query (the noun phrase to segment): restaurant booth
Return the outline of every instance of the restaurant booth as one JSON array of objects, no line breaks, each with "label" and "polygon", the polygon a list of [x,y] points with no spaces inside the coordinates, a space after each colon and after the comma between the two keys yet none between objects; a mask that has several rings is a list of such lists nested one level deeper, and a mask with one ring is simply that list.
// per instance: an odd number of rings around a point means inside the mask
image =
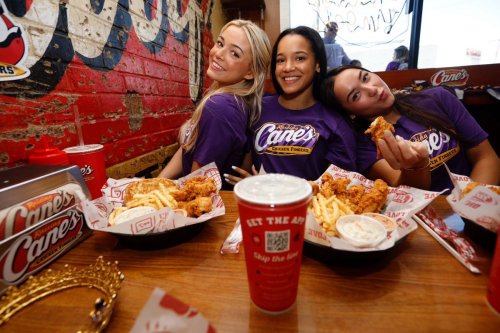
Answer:
[{"label": "restaurant booth", "polygon": [[[238,208],[233,191],[220,191],[217,206],[221,211],[195,227],[158,240],[143,234],[138,247],[135,239],[93,229],[106,210],[88,185],[88,180],[97,178],[97,169],[105,181],[156,177],[177,151],[179,129],[190,117],[211,81],[206,75],[209,54],[224,23],[237,18],[252,20],[265,30],[273,44],[279,35],[282,4],[275,0],[127,1],[67,1],[37,0],[24,2],[0,0],[0,201],[9,202],[0,209],[0,286],[6,296],[0,303],[0,332],[102,332],[182,332],[196,321],[208,332],[385,332],[389,331],[500,332],[500,316],[491,309],[486,300],[491,275],[496,234],[488,230],[465,230],[467,221],[454,211],[444,195],[436,196],[419,221],[423,222],[387,250],[357,255],[306,241],[295,305],[283,314],[269,314],[258,309],[250,299],[243,245],[238,244]],[[491,64],[374,72],[395,92],[410,93],[449,81],[449,86],[489,136],[492,147],[500,156],[500,63]],[[16,206],[41,208],[48,201],[54,206],[61,201],[53,216],[46,216],[44,227],[58,227],[59,243],[39,227],[24,221],[8,232],[6,212]],[[61,152],[84,146],[92,146],[91,152],[98,154],[98,166],[81,165],[59,160]],[[108,183],[109,196],[123,191],[122,184]],[[264,92],[275,93],[272,82],[268,76]],[[413,200],[409,194],[400,194],[399,200]],[[5,294],[8,287],[19,285],[14,293]],[[156,311],[160,314],[152,319],[143,317]],[[153,305],[151,295],[163,295]],[[38,247],[27,244],[43,238]],[[35,258],[35,251],[48,251]],[[20,252],[8,255],[14,246]],[[35,166],[50,161],[51,166]],[[81,213],[90,208],[92,215]],[[18,239],[8,238],[19,232]]]}]

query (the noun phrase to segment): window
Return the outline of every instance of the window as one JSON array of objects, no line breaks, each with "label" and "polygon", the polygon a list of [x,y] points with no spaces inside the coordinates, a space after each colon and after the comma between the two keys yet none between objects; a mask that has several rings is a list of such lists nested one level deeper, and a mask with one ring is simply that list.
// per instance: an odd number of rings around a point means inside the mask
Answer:
[{"label": "window", "polygon": [[[413,6],[412,0],[289,0],[289,27],[304,25],[314,28],[324,37],[325,25],[331,21],[337,22],[339,28],[335,39],[336,43],[341,45],[350,59],[359,59],[363,66],[373,71],[383,71],[393,59],[396,48],[403,45],[409,48],[412,31],[412,14],[408,8]],[[444,67],[466,65],[500,63],[500,2],[496,0],[425,0],[423,4],[418,60],[418,68]]]},{"label": "window", "polygon": [[428,0],[423,2],[423,10],[420,43],[419,61],[418,68],[445,67],[467,65],[500,63],[500,2],[496,0]]}]

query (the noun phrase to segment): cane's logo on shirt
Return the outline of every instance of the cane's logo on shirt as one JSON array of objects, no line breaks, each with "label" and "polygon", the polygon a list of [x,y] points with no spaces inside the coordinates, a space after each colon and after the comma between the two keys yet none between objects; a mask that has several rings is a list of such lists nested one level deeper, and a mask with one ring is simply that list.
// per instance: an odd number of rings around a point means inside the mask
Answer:
[{"label": "cane's logo on shirt", "polygon": [[429,152],[430,162],[430,170],[432,171],[440,166],[445,162],[449,160],[454,156],[460,151],[460,147],[459,143],[448,135],[444,133],[438,131],[434,129],[429,129],[429,130],[416,134],[411,137],[409,141],[416,142],[420,142],[425,143]]},{"label": "cane's logo on shirt", "polygon": [[254,149],[259,154],[284,155],[310,155],[319,137],[319,133],[316,133],[315,128],[310,125],[297,125],[282,123],[265,123],[255,132],[254,141]]}]

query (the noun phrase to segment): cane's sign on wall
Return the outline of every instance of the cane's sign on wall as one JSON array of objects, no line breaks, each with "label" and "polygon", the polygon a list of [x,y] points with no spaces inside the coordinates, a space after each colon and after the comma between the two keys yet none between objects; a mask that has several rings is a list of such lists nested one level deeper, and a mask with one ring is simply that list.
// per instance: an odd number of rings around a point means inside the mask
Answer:
[{"label": "cane's sign on wall", "polygon": [[26,36],[21,25],[17,24],[9,15],[3,0],[0,0],[0,81],[6,81],[22,79],[30,75],[29,69],[25,68],[23,64],[28,54],[28,45],[26,42]]},{"label": "cane's sign on wall", "polygon": [[461,86],[465,85],[468,80],[469,76],[466,70],[451,69],[449,70],[441,70],[436,73],[432,75],[431,80],[432,85],[435,86],[445,85],[450,86]]}]

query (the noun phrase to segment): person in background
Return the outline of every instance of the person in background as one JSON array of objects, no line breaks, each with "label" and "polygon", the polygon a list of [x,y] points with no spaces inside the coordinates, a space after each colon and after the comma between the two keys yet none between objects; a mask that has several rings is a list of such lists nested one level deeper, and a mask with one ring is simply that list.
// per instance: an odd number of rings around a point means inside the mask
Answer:
[{"label": "person in background", "polygon": [[[356,117],[354,122],[359,138],[357,149],[357,163],[358,171],[373,180],[379,178],[385,181],[391,186],[405,185],[435,191],[453,189],[453,185],[445,167],[444,162],[454,174],[469,176],[474,181],[497,186],[500,182],[500,160],[487,139],[488,135],[468,112],[457,97],[444,88],[439,87],[405,95],[394,95],[384,81],[378,76],[365,69],[352,66],[342,66],[330,72],[322,88],[322,95],[326,106]],[[383,156],[377,159],[377,148],[370,135],[364,133],[372,121],[380,116],[395,127],[394,135],[388,130],[384,131],[384,140],[379,140],[378,145]]]},{"label": "person in background", "polygon": [[[255,173],[262,170],[268,173],[283,173],[297,176],[309,180],[317,180],[331,164],[347,170],[355,170],[355,137],[347,120],[340,114],[325,107],[320,100],[321,84],[326,75],[326,57],[324,47],[318,32],[308,27],[300,26],[295,28],[284,30],[279,36],[273,48],[271,66],[272,81],[277,94],[264,97],[262,104],[262,117],[252,128],[251,135],[252,144],[251,155]],[[225,174],[226,181],[232,184],[238,182],[241,178]],[[249,177],[249,173],[239,168],[234,168],[244,177]]]},{"label": "person in background", "polygon": [[[182,146],[163,170],[158,177],[174,179],[182,175],[186,175],[210,163],[215,162],[221,174],[234,173],[231,166],[241,164],[248,149],[247,142],[247,134],[249,127],[256,123],[260,117],[262,96],[268,68],[271,58],[271,48],[269,40],[265,32],[252,22],[244,20],[234,20],[225,25],[222,29],[216,43],[209,53],[209,63],[206,75],[214,81],[206,94],[197,106],[191,119],[181,128],[180,135]],[[231,190],[232,186],[223,181],[222,190]]]},{"label": "person in background", "polygon": [[354,59],[350,62],[350,66],[351,65],[359,67],[362,67],[362,65],[360,61],[355,59]]},{"label": "person in background", "polygon": [[409,55],[409,51],[407,47],[403,45],[398,47],[394,50],[393,60],[387,65],[386,70],[387,71],[400,70],[407,70],[408,68]]},{"label": "person in background", "polygon": [[350,64],[351,60],[346,54],[343,49],[340,45],[336,43],[336,38],[338,30],[338,24],[332,21],[326,24],[324,31],[325,37],[322,39],[325,46],[326,55],[327,59],[327,72],[337,67],[342,65],[346,65]]}]

